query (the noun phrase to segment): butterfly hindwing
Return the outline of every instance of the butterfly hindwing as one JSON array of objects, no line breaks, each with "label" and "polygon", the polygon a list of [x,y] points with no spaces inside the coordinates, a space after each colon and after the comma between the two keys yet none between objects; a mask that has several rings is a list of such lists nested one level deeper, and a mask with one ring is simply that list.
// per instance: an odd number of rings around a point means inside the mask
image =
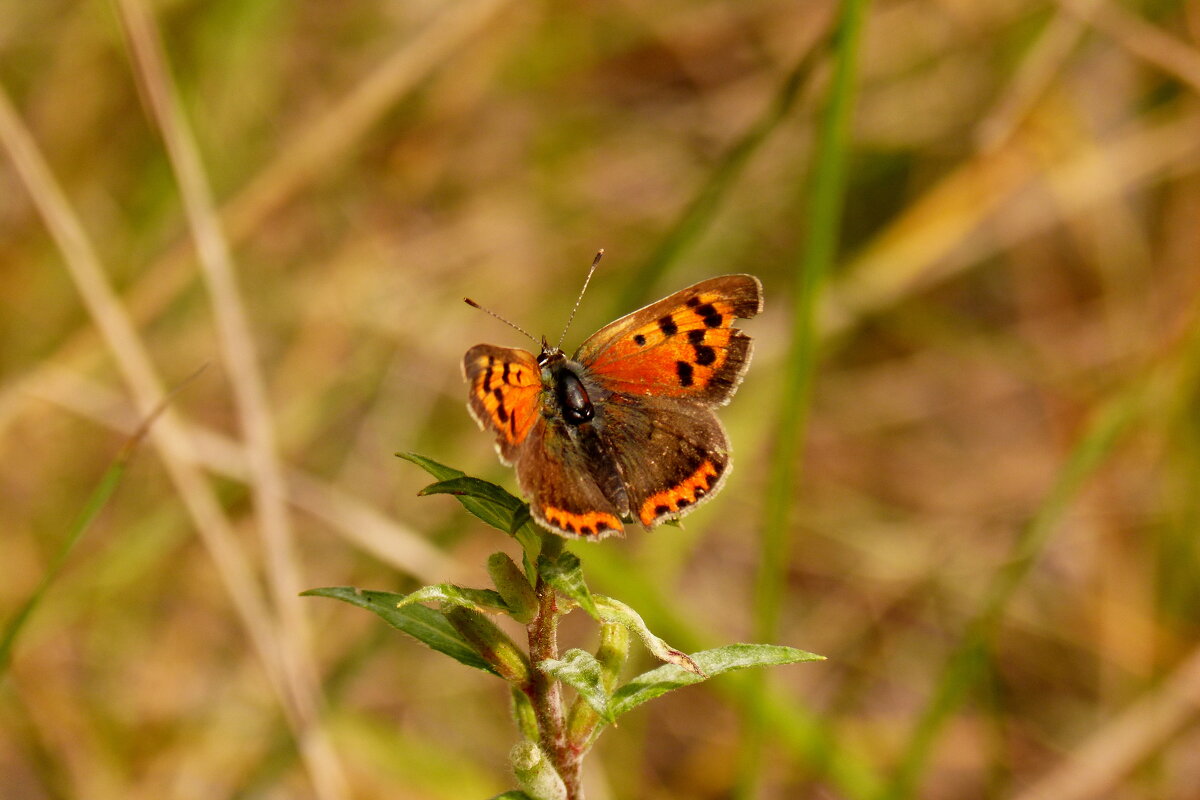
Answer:
[{"label": "butterfly hindwing", "polygon": [[632,396],[615,394],[606,402],[603,438],[619,469],[627,489],[630,512],[644,527],[651,528],[670,518],[679,517],[715,494],[723,483],[730,469],[729,445],[724,429],[711,408],[685,407],[676,401],[650,396]]},{"label": "butterfly hindwing", "polygon": [[619,517],[622,513],[604,493],[592,475],[595,470],[575,437],[570,436],[561,420],[544,421],[533,427],[515,462],[519,486],[529,502],[531,515],[538,523],[554,532],[570,537],[596,540],[612,535],[623,535],[624,527]]},{"label": "butterfly hindwing", "polygon": [[761,283],[752,275],[727,275],[703,281],[625,316],[598,331],[580,347],[574,358],[611,391],[626,394],[688,399],[710,405],[724,404],[733,395],[750,360],[751,338],[731,325],[735,319],[752,317],[761,310]]},{"label": "butterfly hindwing", "polygon": [[505,463],[512,463],[518,450],[540,418],[541,397],[543,386],[536,358],[526,351],[489,345],[476,345],[464,355],[463,372],[470,387],[468,409],[482,428],[493,430],[497,436],[497,448]]}]

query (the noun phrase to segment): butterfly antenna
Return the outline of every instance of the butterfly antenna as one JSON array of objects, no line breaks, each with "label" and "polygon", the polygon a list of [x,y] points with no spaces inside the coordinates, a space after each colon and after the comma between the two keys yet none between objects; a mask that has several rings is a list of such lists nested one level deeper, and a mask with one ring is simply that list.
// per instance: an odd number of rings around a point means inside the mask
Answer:
[{"label": "butterfly antenna", "polygon": [[483,311],[511,327],[532,340],[537,344],[537,339],[519,326],[496,313],[482,306],[469,298],[464,298],[464,302],[470,306],[479,310]]},{"label": "butterfly antenna", "polygon": [[569,328],[573,321],[574,317],[591,280],[592,276],[596,270],[604,254],[604,250],[600,249],[595,256],[581,290],[556,347],[561,349],[561,345]]}]

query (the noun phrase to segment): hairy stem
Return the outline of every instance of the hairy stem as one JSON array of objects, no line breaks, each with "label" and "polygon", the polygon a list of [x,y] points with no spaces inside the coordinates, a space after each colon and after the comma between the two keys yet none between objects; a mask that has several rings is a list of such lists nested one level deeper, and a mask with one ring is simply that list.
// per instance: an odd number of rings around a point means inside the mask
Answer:
[{"label": "hairy stem", "polygon": [[538,601],[538,613],[527,627],[530,659],[533,665],[530,680],[524,690],[533,705],[539,729],[541,746],[554,765],[567,788],[567,800],[584,800],[580,779],[582,750],[569,740],[567,735],[560,683],[536,666],[545,660],[558,658],[557,632],[558,608],[555,590],[539,575],[535,588]]}]

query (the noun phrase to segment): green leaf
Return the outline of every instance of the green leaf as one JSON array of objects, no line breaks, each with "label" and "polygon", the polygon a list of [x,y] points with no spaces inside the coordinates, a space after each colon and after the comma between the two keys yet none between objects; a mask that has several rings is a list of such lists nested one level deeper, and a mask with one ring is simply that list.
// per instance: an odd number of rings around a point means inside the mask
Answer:
[{"label": "green leaf", "polygon": [[419,496],[427,496],[435,494],[447,494],[456,496],[468,511],[486,523],[506,533],[513,529],[513,517],[523,502],[497,485],[480,479],[467,476],[460,476],[437,482],[426,487],[419,492]]},{"label": "green leaf", "polygon": [[446,583],[423,587],[407,595],[397,604],[397,608],[403,608],[415,603],[426,603],[435,602],[467,608],[486,613],[511,613],[511,609],[500,594],[494,590],[469,588]]},{"label": "green leaf", "polygon": [[574,688],[605,721],[610,723],[615,720],[609,708],[609,695],[603,684],[603,668],[594,656],[587,652],[579,649],[571,649],[566,652],[562,660],[548,659],[539,662],[538,667],[553,677]]},{"label": "green leaf", "polygon": [[468,511],[486,523],[506,532],[510,532],[514,511],[521,501],[497,485],[467,476],[464,472],[415,453],[396,453],[397,456],[418,465],[439,481],[419,491],[420,496],[435,494],[450,494],[455,496]]},{"label": "green leaf", "polygon": [[622,624],[641,638],[644,644],[657,658],[685,669],[693,673],[700,679],[707,677],[703,669],[690,657],[685,653],[668,645],[664,640],[652,633],[638,613],[625,604],[605,596],[597,596],[594,601],[599,610],[599,617],[602,621]]},{"label": "green leaf", "polygon": [[520,507],[514,512],[510,525],[509,533],[516,538],[521,529],[527,525],[533,524],[533,520],[527,503],[522,503]]},{"label": "green leaf", "polygon": [[[692,658],[708,677],[743,668],[823,660],[822,656],[786,646],[753,644],[735,644],[696,653]],[[614,693],[609,704],[610,713],[615,718],[646,702],[674,689],[702,682],[705,678],[673,664],[668,664],[637,676]]]},{"label": "green leaf", "polygon": [[517,540],[522,545],[522,564],[525,574],[530,577],[531,581],[535,581],[537,573],[535,566],[541,553],[545,539],[550,535],[531,521],[520,527],[515,535]]},{"label": "green leaf", "polygon": [[417,465],[436,478],[438,482],[421,490],[420,495],[441,494],[451,494],[472,514],[486,523],[511,535],[521,544],[526,554],[526,568],[534,563],[541,546],[540,529],[529,515],[528,505],[498,485],[468,476],[461,471],[415,453],[395,453],[396,456]]},{"label": "green leaf", "polygon": [[394,453],[395,456],[408,461],[420,467],[438,480],[447,480],[451,478],[464,476],[465,472],[442,464],[434,460],[418,454],[409,452]]},{"label": "green leaf", "polygon": [[608,705],[613,691],[617,688],[621,669],[627,659],[631,634],[626,626],[612,622],[602,622],[601,627],[601,641],[593,660],[596,666],[596,690],[576,685],[577,696],[571,705],[568,715],[567,735],[570,741],[585,743],[591,742],[596,732],[604,724],[613,722],[614,718]]},{"label": "green leaf", "polygon": [[597,620],[601,620],[601,614],[584,580],[580,559],[574,554],[565,550],[553,557],[543,555],[538,560],[538,574],[560,593],[574,601],[590,615]]},{"label": "green leaf", "polygon": [[334,598],[373,612],[397,629],[435,650],[451,657],[463,664],[494,674],[498,674],[467,642],[450,624],[441,612],[419,605],[398,608],[397,604],[405,599],[406,595],[379,591],[363,590],[352,587],[326,587],[304,591],[301,596],[317,596]]},{"label": "green leaf", "polygon": [[491,798],[490,800],[533,800],[528,795],[521,791],[513,790]]}]

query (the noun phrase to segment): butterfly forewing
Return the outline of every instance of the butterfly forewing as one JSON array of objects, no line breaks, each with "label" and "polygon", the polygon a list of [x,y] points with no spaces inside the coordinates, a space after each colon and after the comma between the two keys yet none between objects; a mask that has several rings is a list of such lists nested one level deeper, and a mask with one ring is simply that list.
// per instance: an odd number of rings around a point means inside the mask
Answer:
[{"label": "butterfly forewing", "polygon": [[581,346],[575,358],[610,390],[627,394],[685,398],[708,404],[722,404],[732,396],[750,360],[751,338],[731,325],[735,319],[752,317],[761,310],[761,283],[751,275],[727,275],[701,282],[621,318],[597,332]]},{"label": "butterfly forewing", "polygon": [[527,351],[486,345],[477,345],[469,350],[464,357],[463,366],[464,375],[470,386],[468,408],[480,426],[495,431],[497,435],[497,447],[505,463],[513,463],[516,452],[540,417],[540,395],[543,388],[538,364],[535,357]]}]

